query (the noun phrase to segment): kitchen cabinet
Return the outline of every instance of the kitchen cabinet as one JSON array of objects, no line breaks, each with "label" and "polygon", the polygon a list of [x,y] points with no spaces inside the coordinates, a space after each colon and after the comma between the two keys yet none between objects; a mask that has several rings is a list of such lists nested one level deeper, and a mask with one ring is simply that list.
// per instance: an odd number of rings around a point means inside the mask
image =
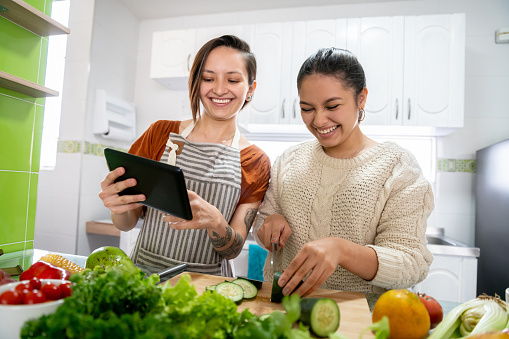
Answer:
[{"label": "kitchen cabinet", "polygon": [[257,59],[258,68],[257,77],[257,88],[252,102],[245,110],[240,119],[240,124],[249,131],[252,125],[295,124],[302,125],[296,80],[298,73],[302,64],[309,56],[320,48],[333,46],[346,48],[346,20],[314,20],[294,22],[257,24],[249,26],[245,31],[244,38],[250,45]]},{"label": "kitchen cabinet", "polygon": [[187,82],[195,50],[195,42],[196,32],[193,28],[188,30],[157,31],[153,33],[151,69],[150,74],[153,79],[174,90],[187,89]]},{"label": "kitchen cabinet", "polygon": [[454,128],[463,126],[464,91],[465,20],[464,14],[397,17],[380,17],[353,19],[348,19],[348,34],[347,49],[356,54],[364,68],[367,78],[368,98],[366,106],[366,117],[363,124],[372,125],[447,127]]},{"label": "kitchen cabinet", "polygon": [[458,302],[462,303],[477,297],[476,291],[477,271],[477,257],[434,254],[434,260],[430,267],[427,278],[422,282],[412,287],[412,290],[416,292],[422,292],[430,295],[439,300]]},{"label": "kitchen cabinet", "polygon": [[234,25],[232,26],[223,26],[194,29],[169,31],[158,31],[153,33],[151,69],[151,78],[174,90],[188,90],[188,79],[194,58],[201,47],[207,42],[213,38],[228,34],[234,34],[238,36],[242,36],[242,25]]}]

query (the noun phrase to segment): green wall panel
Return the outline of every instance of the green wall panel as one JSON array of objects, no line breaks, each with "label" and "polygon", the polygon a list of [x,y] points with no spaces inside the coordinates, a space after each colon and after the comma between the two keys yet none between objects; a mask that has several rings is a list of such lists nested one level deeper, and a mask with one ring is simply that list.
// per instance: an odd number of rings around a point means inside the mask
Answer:
[{"label": "green wall panel", "polygon": [[0,170],[25,171],[30,171],[34,122],[34,117],[36,105],[25,101],[2,95],[0,95],[0,156],[2,159],[0,166]]},{"label": "green wall panel", "polygon": [[42,137],[44,117],[44,107],[37,105],[34,107],[36,108],[34,128],[32,147],[31,165],[30,172],[39,172],[41,151]]},{"label": "green wall panel", "polygon": [[[21,251],[34,248],[35,222],[37,199],[37,188],[38,184],[45,99],[41,98],[37,99],[0,87],[0,223],[2,230],[2,236],[0,240],[0,248],[6,253]],[[0,16],[0,70],[39,84],[44,85],[45,81],[48,47],[48,37],[40,37],[5,19]],[[47,15],[51,14],[52,0],[27,0],[26,2]]]},{"label": "green wall panel", "polygon": [[39,175],[36,173],[31,173],[30,176],[28,203],[28,210],[26,236],[26,240],[34,240],[35,226],[36,207],[37,203],[37,195],[38,179]]},{"label": "green wall panel", "polygon": [[2,242],[7,243],[12,243],[25,241],[27,219],[30,173],[3,171],[0,174],[0,192],[3,192],[0,196],[0,224],[5,235],[2,236]]},{"label": "green wall panel", "polygon": [[37,82],[39,75],[39,61],[41,54],[42,42],[44,39],[28,31],[21,27],[16,25],[4,18],[0,16],[0,41],[3,41],[0,45],[0,70],[33,82]]}]

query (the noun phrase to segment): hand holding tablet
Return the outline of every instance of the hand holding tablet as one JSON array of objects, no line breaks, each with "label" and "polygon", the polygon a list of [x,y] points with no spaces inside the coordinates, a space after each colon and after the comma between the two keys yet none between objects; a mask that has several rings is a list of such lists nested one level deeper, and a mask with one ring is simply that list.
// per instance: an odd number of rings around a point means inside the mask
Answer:
[{"label": "hand holding tablet", "polygon": [[110,171],[122,166],[126,172],[114,182],[122,181],[131,178],[136,179],[138,185],[126,189],[118,193],[120,195],[134,195],[143,194],[146,196],[146,200],[139,203],[169,214],[173,215],[182,219],[190,220],[193,218],[183,172],[179,167],[174,166],[127,153],[108,148],[103,151]]}]

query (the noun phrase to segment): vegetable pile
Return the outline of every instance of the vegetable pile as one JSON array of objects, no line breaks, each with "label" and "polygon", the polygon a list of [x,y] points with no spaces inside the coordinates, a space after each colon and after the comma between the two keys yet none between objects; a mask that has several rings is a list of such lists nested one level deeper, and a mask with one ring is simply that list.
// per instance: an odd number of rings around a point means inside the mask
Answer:
[{"label": "vegetable pile", "polygon": [[309,331],[304,325],[294,329],[293,324],[300,318],[300,299],[297,295],[286,298],[283,302],[287,313],[276,311],[264,317],[255,316],[247,310],[238,313],[236,303],[215,292],[206,292],[199,295],[191,284],[189,275],[184,275],[173,287],[169,284],[156,285],[160,278],[154,274],[144,280],[144,273],[131,265],[97,267],[72,275],[70,279],[74,284],[72,296],[68,297],[55,313],[25,323],[21,333],[21,338],[98,338],[115,337],[134,338],[305,338],[311,338]]}]

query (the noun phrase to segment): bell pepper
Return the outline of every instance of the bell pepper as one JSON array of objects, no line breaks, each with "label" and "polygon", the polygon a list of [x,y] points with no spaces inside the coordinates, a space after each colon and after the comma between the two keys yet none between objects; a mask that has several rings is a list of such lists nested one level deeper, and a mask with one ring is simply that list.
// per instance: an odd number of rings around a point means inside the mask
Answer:
[{"label": "bell pepper", "polygon": [[52,264],[42,261],[38,261],[30,266],[28,270],[24,271],[20,276],[20,281],[25,280],[30,280],[34,277],[41,279],[56,279],[69,280],[70,276],[70,272],[63,268],[58,267]]}]

